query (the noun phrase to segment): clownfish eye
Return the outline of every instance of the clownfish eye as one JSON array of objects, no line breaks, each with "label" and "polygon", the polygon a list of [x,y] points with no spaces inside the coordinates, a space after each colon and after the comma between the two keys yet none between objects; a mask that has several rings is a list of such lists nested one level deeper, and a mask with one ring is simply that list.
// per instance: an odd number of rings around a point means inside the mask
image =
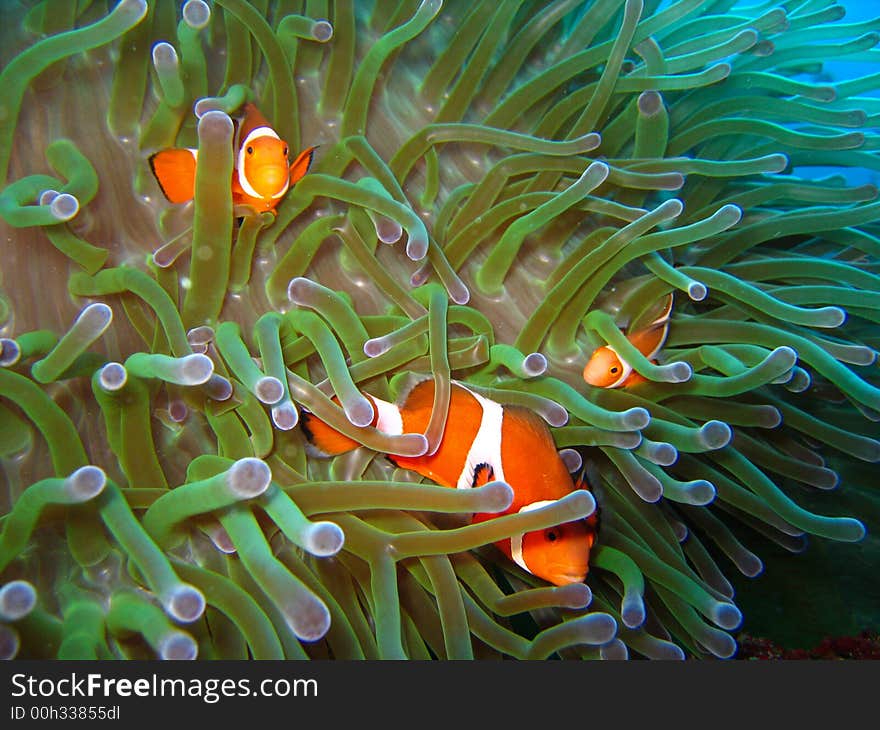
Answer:
[{"label": "clownfish eye", "polygon": [[551,528],[545,531],[545,538],[550,542],[554,542],[562,536],[562,532],[560,526],[555,528]]},{"label": "clownfish eye", "polygon": [[254,151],[254,149],[252,146],[248,146],[246,149],[247,154],[252,155]]},{"label": "clownfish eye", "polygon": [[619,370],[619,367],[617,366],[613,366],[612,368],[611,366],[610,373],[613,374],[617,374]]},{"label": "clownfish eye", "polygon": [[286,158],[287,157],[289,152],[288,147],[285,146],[283,150],[283,154]]}]

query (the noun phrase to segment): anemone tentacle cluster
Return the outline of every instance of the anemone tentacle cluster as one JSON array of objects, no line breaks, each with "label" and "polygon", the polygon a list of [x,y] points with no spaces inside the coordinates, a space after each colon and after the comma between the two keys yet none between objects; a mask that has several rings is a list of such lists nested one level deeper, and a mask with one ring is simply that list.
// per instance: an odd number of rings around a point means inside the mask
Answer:
[{"label": "anemone tentacle cluster", "polygon": [[[732,0],[411,0],[366,2],[294,0],[131,0],[30,4],[0,72],[0,218],[0,486],[0,656],[71,658],[731,658],[741,617],[727,572],[758,576],[767,540],[798,553],[808,538],[858,543],[866,529],[835,496],[870,486],[859,464],[879,461],[880,384],[875,363],[880,315],[880,206],[874,184],[856,181],[879,170],[877,74],[835,83],[815,81],[825,57],[876,63],[879,22],[847,23],[834,0],[737,3]],[[441,403],[427,435],[390,436],[370,427],[372,408],[363,392],[392,401],[413,375],[429,373],[447,390],[452,378],[503,404],[526,406],[546,419],[571,471],[582,472],[600,508],[600,528],[586,584],[548,586],[492,549],[493,541],[587,516],[594,502],[580,491],[541,509],[467,525],[462,514],[505,511],[511,490],[496,482],[470,490],[446,489],[393,466],[384,454],[418,454],[450,428]],[[319,145],[311,169],[271,213],[231,207],[232,118],[247,100],[255,102],[292,150]],[[168,146],[198,148],[195,201],[176,207],[163,199],[146,162],[150,154]],[[648,383],[606,390],[586,384],[580,374],[594,348],[610,344]],[[305,407],[362,445],[331,460],[311,455],[296,421]],[[671,292],[675,303],[666,344],[655,363],[634,348],[624,333],[651,318]],[[854,173],[815,176],[822,165]]]}]

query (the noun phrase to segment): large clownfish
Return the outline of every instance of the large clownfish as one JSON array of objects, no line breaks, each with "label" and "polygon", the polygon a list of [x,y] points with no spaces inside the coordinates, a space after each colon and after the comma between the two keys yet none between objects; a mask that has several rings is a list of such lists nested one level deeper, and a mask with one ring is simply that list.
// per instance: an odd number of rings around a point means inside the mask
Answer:
[{"label": "large clownfish", "polygon": [[[418,457],[388,456],[396,466],[412,470],[443,486],[458,488],[478,487],[494,480],[504,481],[513,489],[513,503],[502,515],[540,508],[571,493],[576,487],[557,451],[548,428],[540,418],[524,408],[501,405],[453,382],[445,432],[435,453]],[[597,519],[595,513],[588,518],[565,523],[543,530],[527,532],[496,543],[497,547],[519,566],[534,575],[556,585],[583,582],[588,572],[590,551],[596,537]],[[417,384],[402,400],[399,406],[370,396],[375,414],[372,426],[387,434],[425,432],[432,413],[434,394],[434,380],[426,380]],[[335,430],[310,413],[304,412],[301,419],[302,428],[313,450],[323,456],[332,456],[356,448],[358,443]],[[500,514],[474,514],[473,521],[492,519]]]},{"label": "large clownfish", "polygon": [[[597,349],[590,358],[583,371],[583,378],[589,384],[597,387],[608,388],[629,387],[646,381],[613,347],[607,345]],[[646,326],[627,334],[627,339],[649,360],[654,361],[666,340],[673,306],[673,296],[669,295],[667,303],[659,317]]]},{"label": "large clownfish", "polygon": [[[289,188],[305,175],[311,163],[315,147],[306,148],[290,164],[288,144],[281,139],[255,105],[248,103],[243,106],[244,117],[236,123],[233,141],[233,170],[231,184],[234,205],[249,205],[261,212],[274,210]],[[173,203],[185,203],[194,198],[198,150],[187,148],[166,148],[149,157],[151,168],[166,198]]]}]

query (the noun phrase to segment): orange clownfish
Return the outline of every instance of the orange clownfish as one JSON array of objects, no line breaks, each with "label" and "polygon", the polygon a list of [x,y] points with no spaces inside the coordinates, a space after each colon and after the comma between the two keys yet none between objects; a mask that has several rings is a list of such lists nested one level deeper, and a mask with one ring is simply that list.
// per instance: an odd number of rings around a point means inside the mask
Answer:
[{"label": "orange clownfish", "polygon": [[[577,488],[556,449],[548,428],[540,418],[524,408],[501,405],[453,382],[445,433],[435,454],[416,457],[388,456],[399,467],[409,469],[443,486],[458,488],[478,487],[494,480],[504,481],[513,489],[513,503],[505,512],[496,514],[474,514],[473,521],[481,521],[508,514],[536,509],[565,496]],[[543,530],[527,532],[496,543],[497,547],[525,571],[556,585],[584,582],[589,566],[589,555],[596,536],[597,519],[594,513],[587,518],[562,524]],[[434,380],[419,382],[401,401],[399,406],[368,395],[374,406],[373,427],[388,434],[424,433],[431,417],[434,395]],[[356,448],[358,443],[339,433],[310,413],[304,412],[301,419],[302,430],[318,455],[331,456]]]},{"label": "orange clownfish", "polygon": [[[597,387],[608,388],[628,387],[647,381],[644,377],[637,373],[609,344],[597,349],[590,358],[583,371],[583,378],[589,384]],[[627,339],[649,360],[653,361],[666,341],[673,304],[673,296],[669,295],[667,303],[659,317],[646,326],[627,334]]]},{"label": "orange clownfish", "polygon": [[[281,139],[255,105],[248,103],[243,106],[244,117],[236,123],[233,141],[233,155],[232,189],[233,205],[250,205],[258,211],[273,211],[290,187],[305,175],[311,163],[315,147],[310,147],[303,151],[290,164],[288,144]],[[185,203],[194,198],[198,150],[187,148],[169,148],[157,152],[149,158],[151,168],[165,197],[172,203]]]}]

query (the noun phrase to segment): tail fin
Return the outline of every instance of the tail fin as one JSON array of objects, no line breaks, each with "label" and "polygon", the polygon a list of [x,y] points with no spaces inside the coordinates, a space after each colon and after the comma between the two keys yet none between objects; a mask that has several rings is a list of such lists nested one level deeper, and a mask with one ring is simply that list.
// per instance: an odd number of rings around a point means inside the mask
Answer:
[{"label": "tail fin", "polygon": [[149,159],[151,168],[164,195],[171,203],[185,203],[194,198],[197,150],[185,148],[168,148],[152,155]]},{"label": "tail fin", "polygon": [[332,428],[308,411],[302,411],[300,421],[302,430],[314,455],[322,457],[331,457],[357,448],[360,444]]}]

